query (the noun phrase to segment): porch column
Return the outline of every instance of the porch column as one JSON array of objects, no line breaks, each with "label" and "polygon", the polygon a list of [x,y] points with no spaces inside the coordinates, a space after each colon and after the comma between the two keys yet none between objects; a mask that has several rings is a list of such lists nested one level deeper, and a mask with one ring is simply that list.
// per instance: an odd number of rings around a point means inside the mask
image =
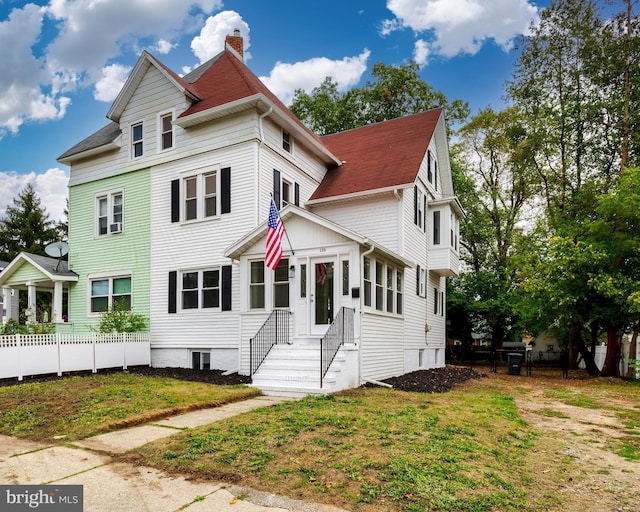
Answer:
[{"label": "porch column", "polygon": [[13,319],[12,312],[13,307],[12,300],[12,291],[11,287],[7,286],[2,286],[3,296],[3,306],[6,312],[6,316],[3,316],[2,321],[4,324],[9,319]]},{"label": "porch column", "polygon": [[29,310],[33,312],[34,316],[33,318],[28,318],[27,321],[36,322],[35,314],[36,312],[36,287],[35,283],[29,281],[25,283],[28,289],[28,301],[27,306]]},{"label": "porch column", "polygon": [[54,281],[53,302],[53,308],[51,321],[54,323],[62,323],[63,321],[62,315],[63,315],[63,281]]}]

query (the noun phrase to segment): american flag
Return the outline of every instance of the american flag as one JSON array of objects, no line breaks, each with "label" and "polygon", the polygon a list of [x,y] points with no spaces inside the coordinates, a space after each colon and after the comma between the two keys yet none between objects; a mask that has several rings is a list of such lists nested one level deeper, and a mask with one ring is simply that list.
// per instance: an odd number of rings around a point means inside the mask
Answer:
[{"label": "american flag", "polygon": [[275,270],[282,256],[282,244],[281,242],[284,230],[283,226],[274,202],[272,198],[270,205],[267,230],[266,252],[265,259],[266,265],[273,270]]}]

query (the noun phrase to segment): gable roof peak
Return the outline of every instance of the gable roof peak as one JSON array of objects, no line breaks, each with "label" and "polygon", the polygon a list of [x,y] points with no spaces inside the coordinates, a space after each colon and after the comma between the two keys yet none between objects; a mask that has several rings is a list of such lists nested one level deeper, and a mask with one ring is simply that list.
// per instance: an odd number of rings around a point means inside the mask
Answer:
[{"label": "gable roof peak", "polygon": [[197,101],[199,99],[195,91],[191,85],[181,77],[161,62],[146,49],[142,52],[137,62],[107,114],[107,118],[118,123],[120,118],[126,107],[150,66],[154,67],[161,73],[179,90],[193,101]]}]

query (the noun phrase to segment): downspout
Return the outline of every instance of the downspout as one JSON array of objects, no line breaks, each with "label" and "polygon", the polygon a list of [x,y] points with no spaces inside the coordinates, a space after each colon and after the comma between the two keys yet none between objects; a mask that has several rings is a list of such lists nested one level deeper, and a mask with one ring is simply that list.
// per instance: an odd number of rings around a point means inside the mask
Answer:
[{"label": "downspout", "polygon": [[263,119],[268,116],[273,112],[273,108],[269,106],[269,109],[265,112],[259,116],[259,141],[260,141],[258,150],[257,163],[256,182],[254,187],[257,192],[257,198],[256,198],[258,206],[255,210],[255,225],[257,226],[260,221],[260,209],[259,205],[260,189],[260,180],[261,160],[261,156],[262,150],[264,146],[264,142]]},{"label": "downspout", "polygon": [[374,245],[368,242],[368,239],[365,239],[364,243],[369,243],[370,246],[368,250],[361,254],[361,288],[363,292],[360,297],[360,313],[361,317],[360,324],[360,344],[358,357],[359,377],[360,382],[368,382],[362,376],[362,353],[363,349],[362,322],[362,308],[364,289],[364,258],[369,255],[374,251]]},{"label": "downspout", "polygon": [[392,388],[394,387],[390,384],[383,382],[375,380],[369,379],[361,379],[361,382],[367,383],[383,387]]}]

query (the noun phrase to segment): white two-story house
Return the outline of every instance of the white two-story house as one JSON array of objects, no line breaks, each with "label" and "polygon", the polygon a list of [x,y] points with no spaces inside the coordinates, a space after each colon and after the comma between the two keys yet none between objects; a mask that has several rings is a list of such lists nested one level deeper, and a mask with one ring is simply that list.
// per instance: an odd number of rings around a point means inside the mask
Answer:
[{"label": "white two-story house", "polygon": [[[224,51],[182,78],[145,51],[107,114],[111,123],[59,156],[59,161],[70,166],[69,268],[78,278],[69,285],[69,322],[60,327],[77,333],[96,323],[102,313],[117,300],[125,300],[133,310],[148,316],[153,366],[222,369],[252,375],[255,384],[272,393],[326,392],[445,364],[445,279],[458,270],[458,225],[463,211],[453,191],[443,110],[438,109],[321,138],[304,126],[243,62],[242,37],[229,35]],[[271,199],[277,206],[287,234],[282,238],[283,256],[275,271],[265,266],[266,223]]]}]

